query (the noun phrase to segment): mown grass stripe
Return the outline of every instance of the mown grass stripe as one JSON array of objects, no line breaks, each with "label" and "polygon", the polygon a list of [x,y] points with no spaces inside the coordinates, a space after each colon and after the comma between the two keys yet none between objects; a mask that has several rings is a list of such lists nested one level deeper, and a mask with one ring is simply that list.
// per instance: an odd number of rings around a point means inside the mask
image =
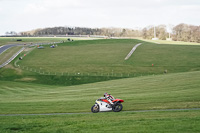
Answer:
[{"label": "mown grass stripe", "polygon": [[[79,113],[52,113],[36,114],[0,114],[0,116],[32,116],[45,115],[43,116],[48,115],[72,115],[87,114],[94,114],[91,112],[81,112]],[[150,110],[142,110],[126,111],[121,111],[122,113],[125,112],[134,112],[132,113],[136,112],[134,113],[150,112],[159,112],[163,111],[161,112],[166,111],[189,111],[196,110],[200,110],[200,108],[186,108],[184,109],[166,109]],[[105,112],[98,112],[101,113],[107,113]]]}]

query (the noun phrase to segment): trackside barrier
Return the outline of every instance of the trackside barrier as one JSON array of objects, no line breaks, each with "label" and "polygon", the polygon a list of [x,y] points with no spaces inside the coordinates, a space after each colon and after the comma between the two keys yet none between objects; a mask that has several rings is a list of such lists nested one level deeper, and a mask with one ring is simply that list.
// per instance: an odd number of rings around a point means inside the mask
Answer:
[{"label": "trackside barrier", "polygon": [[7,61],[0,65],[0,69],[1,68],[7,65],[8,64],[18,56],[25,48],[24,47],[22,48],[15,54],[9,59]]},{"label": "trackside barrier", "polygon": [[[15,56],[17,56],[26,48],[24,47],[21,49],[9,59],[7,61],[0,65],[0,69],[1,68],[5,66],[11,62],[13,60],[15,60],[13,59],[17,57]],[[53,44],[62,43],[62,40],[61,42],[57,42],[45,43],[39,43],[31,44],[28,46],[32,46],[43,45],[48,45]],[[1,45],[0,49],[2,47]],[[16,67],[16,62],[15,65]]]},{"label": "trackside barrier", "polygon": [[[94,73],[82,72],[83,73],[79,72],[55,72],[45,71],[47,70],[40,68],[42,69],[38,69],[26,66],[18,65],[15,66],[23,70],[29,71],[34,73],[38,73],[40,75],[48,75],[55,76],[53,75],[62,76],[72,76],[79,77],[86,76],[97,77],[95,76],[102,77],[114,77],[118,78],[122,77],[124,78],[133,77],[144,76],[144,74],[134,73],[117,73],[111,72],[105,73],[101,72],[97,73],[99,72]],[[146,76],[149,75],[155,75],[152,73],[148,73],[150,74],[145,74]]]},{"label": "trackside barrier", "polygon": [[139,46],[143,43],[138,43],[140,44],[135,45],[129,53],[125,58],[125,60],[128,60],[130,56],[131,56],[138,46]]}]

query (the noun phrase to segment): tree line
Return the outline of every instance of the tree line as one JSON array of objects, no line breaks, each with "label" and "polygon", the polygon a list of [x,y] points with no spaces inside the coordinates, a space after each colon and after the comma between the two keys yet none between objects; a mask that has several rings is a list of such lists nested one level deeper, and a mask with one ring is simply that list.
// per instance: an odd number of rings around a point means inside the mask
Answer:
[{"label": "tree line", "polygon": [[74,27],[54,27],[52,28],[48,28],[32,30],[32,31],[23,32],[19,33],[23,36],[33,36],[50,35],[98,35],[102,36],[117,37],[141,37],[142,34],[140,30],[136,30],[125,28],[92,28]]},{"label": "tree line", "polygon": [[[142,37],[145,39],[150,39],[154,38],[154,26],[151,25],[146,27],[142,29],[138,29],[120,28],[93,28],[73,27],[56,27],[40,29],[36,29],[31,31],[23,32],[19,33],[23,36],[34,36],[57,35],[95,35],[113,37]],[[161,25],[155,26],[156,36],[158,38],[161,40],[167,40],[165,39],[170,38],[173,40],[177,41],[196,42],[200,42],[200,26],[190,25],[184,23],[174,26],[170,26],[170,28],[165,25]]]}]

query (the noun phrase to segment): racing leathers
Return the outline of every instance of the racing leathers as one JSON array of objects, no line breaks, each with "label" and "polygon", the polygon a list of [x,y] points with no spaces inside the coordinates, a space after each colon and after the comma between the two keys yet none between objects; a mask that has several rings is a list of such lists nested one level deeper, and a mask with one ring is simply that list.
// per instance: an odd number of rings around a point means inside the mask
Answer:
[{"label": "racing leathers", "polygon": [[111,103],[109,104],[113,105],[113,102],[111,102],[115,99],[114,98],[112,95],[108,94],[106,96],[105,94],[105,99],[106,99]]}]

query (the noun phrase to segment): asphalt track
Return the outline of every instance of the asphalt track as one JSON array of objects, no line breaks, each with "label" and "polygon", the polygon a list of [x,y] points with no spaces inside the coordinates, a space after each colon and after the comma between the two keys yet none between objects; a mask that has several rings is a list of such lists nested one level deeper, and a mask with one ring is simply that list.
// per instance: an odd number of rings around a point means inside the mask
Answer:
[{"label": "asphalt track", "polygon": [[[91,112],[83,112],[81,113],[51,113],[37,114],[0,114],[0,116],[39,116],[37,115],[43,116],[47,116],[62,115],[69,115],[84,114],[95,114]],[[120,111],[123,112],[134,112],[132,113],[136,112],[134,113],[151,112],[159,112],[163,111],[161,112],[168,111],[187,111],[196,110],[200,110],[200,108],[190,108],[186,109],[169,109],[155,110],[144,110],[130,111]],[[102,113],[104,112],[99,112]]]},{"label": "asphalt track", "polygon": [[1,54],[5,51],[12,47],[22,45],[20,44],[8,44],[10,45],[5,45],[0,47],[0,54]]}]

